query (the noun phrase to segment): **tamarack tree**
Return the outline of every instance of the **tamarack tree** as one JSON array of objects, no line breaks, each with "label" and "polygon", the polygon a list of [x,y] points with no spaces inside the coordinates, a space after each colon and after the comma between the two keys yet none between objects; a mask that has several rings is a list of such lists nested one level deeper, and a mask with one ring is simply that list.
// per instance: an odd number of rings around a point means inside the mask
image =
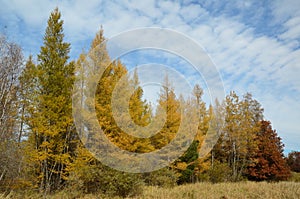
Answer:
[{"label": "tamarack tree", "polygon": [[[199,85],[195,85],[190,97],[177,96],[167,75],[160,93],[155,113],[152,113],[152,107],[143,98],[143,90],[140,86],[137,69],[131,77],[126,67],[120,60],[111,60],[105,45],[103,28],[96,35],[87,54],[83,52],[75,63],[69,61],[70,44],[64,42],[63,23],[60,12],[56,8],[49,17],[43,44],[35,62],[31,55],[19,77],[19,69],[22,65],[21,49],[14,44],[10,44],[0,37],[0,153],[0,185],[4,186],[9,180],[8,186],[20,176],[34,188],[38,189],[45,194],[65,188],[78,189],[86,193],[97,192],[125,197],[138,190],[143,175],[147,179],[149,184],[163,186],[164,183],[171,185],[177,180],[178,184],[189,183],[209,179],[213,182],[224,181],[238,181],[245,177],[258,181],[265,180],[274,181],[287,179],[290,173],[282,154],[283,146],[280,138],[269,122],[263,120],[263,110],[258,102],[248,93],[240,98],[235,92],[231,92],[224,101],[208,108],[202,99],[203,91]],[[168,161],[180,146],[190,146],[185,153],[166,168],[155,172],[141,175],[130,174],[113,170],[96,159],[80,141],[75,130],[72,114],[72,88],[74,83],[81,88],[77,89],[81,106],[96,112],[98,122],[106,137],[119,148],[136,153],[147,153],[162,149],[167,145],[173,146],[164,155],[164,159]],[[141,127],[145,127],[155,120],[160,122],[161,128],[151,137],[135,137],[120,127],[118,122],[135,126],[131,130],[138,135],[148,134],[132,124]],[[204,139],[209,129],[216,132],[220,138],[210,154],[205,157],[199,156]],[[299,152],[290,155],[287,160],[293,171],[299,172]],[[195,140],[180,141],[196,131]],[[84,89],[90,86],[96,88],[93,96]],[[87,126],[77,126],[77,131],[80,135]],[[84,117],[88,120],[92,116],[86,110]],[[114,115],[113,110],[116,106],[121,111]],[[173,143],[181,129],[184,133]],[[94,131],[86,137],[90,137],[100,132]],[[131,97],[125,100],[126,93],[131,93]],[[96,82],[99,76],[98,71],[102,72],[101,78]],[[128,111],[131,118],[125,117]],[[76,84],[76,77],[81,80]],[[125,110],[122,104],[128,105]],[[154,125],[151,130],[157,130]]]},{"label": "tamarack tree", "polygon": [[28,126],[29,134],[27,142],[26,152],[28,155],[28,161],[31,165],[37,178],[33,184],[45,193],[59,189],[63,186],[68,177],[68,173],[66,169],[71,160],[72,154],[75,148],[73,141],[76,137],[72,116],[71,101],[71,95],[74,77],[74,66],[73,62],[68,63],[70,47],[69,43],[64,42],[63,24],[59,10],[56,8],[50,15],[44,38],[44,43],[38,55],[38,64],[34,65],[30,60],[28,70],[24,70],[23,77],[32,82],[28,89],[24,94],[26,93],[26,97],[24,101],[27,101],[26,112],[26,125]]}]

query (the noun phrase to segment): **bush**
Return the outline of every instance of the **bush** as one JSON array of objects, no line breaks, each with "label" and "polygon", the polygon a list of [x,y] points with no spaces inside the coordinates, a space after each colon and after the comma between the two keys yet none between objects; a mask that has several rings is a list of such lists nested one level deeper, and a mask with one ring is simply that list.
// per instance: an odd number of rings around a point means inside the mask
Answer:
[{"label": "bush", "polygon": [[132,196],[142,193],[142,188],[143,182],[139,175],[133,174],[117,171],[108,167],[98,164],[100,165],[94,166],[87,166],[83,167],[70,175],[67,189],[71,191],[79,191],[85,194],[104,194],[108,196],[118,196],[123,197]]},{"label": "bush", "polygon": [[210,181],[210,177],[208,172],[203,172],[205,173],[201,173],[197,174],[197,179],[198,181],[196,182],[206,182]]},{"label": "bush", "polygon": [[294,172],[291,173],[291,178],[290,176],[289,181],[296,182],[300,182],[300,173]]},{"label": "bush", "polygon": [[136,195],[141,194],[143,182],[137,174],[132,174],[118,171],[110,169],[110,171],[104,174],[102,174],[101,178],[100,187],[99,187],[101,192],[107,195],[112,196],[119,196],[123,197],[132,196]]},{"label": "bush", "polygon": [[225,163],[220,163],[216,162],[213,167],[208,172],[209,176],[209,180],[213,183],[215,183],[231,181],[231,170],[227,164]]},{"label": "bush", "polygon": [[179,185],[192,182],[194,177],[194,167],[191,168],[187,167],[188,168],[182,171],[180,176],[177,182]]},{"label": "bush", "polygon": [[147,185],[152,186],[167,187],[171,187],[175,186],[178,178],[176,173],[170,169],[166,168],[162,168],[162,169],[148,173],[143,174],[144,181],[146,184]]}]

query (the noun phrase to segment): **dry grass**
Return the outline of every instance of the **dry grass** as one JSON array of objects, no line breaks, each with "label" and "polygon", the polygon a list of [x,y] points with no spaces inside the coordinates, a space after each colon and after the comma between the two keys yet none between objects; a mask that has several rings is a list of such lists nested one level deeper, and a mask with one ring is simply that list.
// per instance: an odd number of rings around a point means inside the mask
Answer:
[{"label": "dry grass", "polygon": [[289,182],[271,183],[262,182],[258,183],[252,182],[241,182],[239,183],[225,183],[215,184],[205,183],[193,184],[175,187],[172,189],[167,189],[151,187],[147,187],[144,192],[143,196],[137,197],[135,198],[152,199],[161,199],[159,198],[168,199],[180,198],[192,199],[196,199],[201,198],[206,199],[217,199],[222,198],[233,199],[239,198],[243,199],[245,198],[264,199],[268,198],[277,199],[291,198],[300,199],[300,183]]},{"label": "dry grass", "polygon": [[[257,182],[242,182],[238,183],[221,183],[219,184],[203,183],[184,185],[171,188],[145,187],[142,195],[135,197],[130,199],[197,199],[201,198],[206,199],[221,199],[219,198],[228,199],[244,199],[248,198],[259,199],[264,199],[268,198],[277,199],[282,199],[286,198],[293,199],[300,199],[300,183],[290,182],[271,183],[263,182],[255,183]],[[87,195],[80,197],[76,196],[71,193],[62,192],[55,195],[46,197],[48,199],[69,199],[73,198],[90,199],[95,199],[102,198],[104,197],[93,195]],[[20,198],[25,199],[31,199],[40,198],[40,196],[28,195],[29,196],[23,195]],[[19,198],[12,194],[6,197],[0,195],[0,199]]]}]

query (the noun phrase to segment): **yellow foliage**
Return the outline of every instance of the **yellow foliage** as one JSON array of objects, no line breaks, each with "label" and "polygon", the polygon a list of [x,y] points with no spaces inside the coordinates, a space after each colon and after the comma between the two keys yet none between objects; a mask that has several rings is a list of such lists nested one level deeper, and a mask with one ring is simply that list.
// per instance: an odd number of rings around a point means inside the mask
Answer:
[{"label": "yellow foliage", "polygon": [[187,163],[183,162],[180,162],[176,163],[175,167],[177,168],[175,169],[182,170],[180,171],[186,170],[186,169],[188,165]]}]

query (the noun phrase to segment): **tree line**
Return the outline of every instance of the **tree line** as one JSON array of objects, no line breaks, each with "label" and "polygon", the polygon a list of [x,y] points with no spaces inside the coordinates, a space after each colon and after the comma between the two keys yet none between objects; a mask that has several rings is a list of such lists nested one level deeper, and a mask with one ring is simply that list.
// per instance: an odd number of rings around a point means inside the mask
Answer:
[{"label": "tree line", "polygon": [[[283,144],[276,131],[272,129],[271,123],[265,120],[261,104],[248,93],[240,97],[233,91],[221,102],[216,101],[215,105],[206,105],[202,99],[203,91],[199,84],[195,86],[189,98],[177,96],[167,76],[161,89],[155,113],[150,103],[142,99],[144,89],[140,86],[137,70],[130,76],[126,67],[120,60],[111,60],[105,46],[105,40],[102,28],[95,36],[88,52],[82,52],[77,60],[71,61],[69,56],[71,45],[64,41],[63,24],[59,10],[55,9],[50,15],[41,48],[36,60],[31,55],[24,64],[21,48],[16,44],[7,41],[5,37],[0,37],[1,66],[0,91],[0,191],[22,190],[31,189],[45,195],[62,190],[79,190],[85,193],[95,192],[110,195],[126,196],[137,193],[142,185],[167,186],[204,181],[218,182],[247,180],[262,181],[272,181],[287,180],[291,175],[291,171],[299,172],[300,152],[292,152],[286,159],[283,154]],[[79,138],[78,134],[82,129],[74,124],[72,113],[72,89],[78,77],[82,83],[98,76],[92,72],[101,70],[103,74],[96,85],[95,101],[84,90],[84,85],[77,94],[91,108],[95,107],[99,125],[109,140],[117,146],[125,150],[138,153],[148,153],[162,148],[171,142],[181,127],[188,134],[195,128],[197,133],[188,150],[168,167],[149,173],[135,174],[117,171],[104,165],[89,152]],[[129,102],[129,113],[135,124],[143,127],[166,116],[165,122],[159,132],[149,138],[138,138],[123,131],[117,124],[116,120],[128,123],[123,114],[113,116],[111,102],[115,87],[117,92],[116,105],[126,103],[122,97],[132,90]],[[199,152],[209,129],[214,131],[220,138],[209,154],[204,157],[199,157]],[[121,88],[116,86],[121,77],[123,82]],[[182,116],[189,118],[189,122],[182,122]],[[134,132],[140,134],[148,132]]]}]

